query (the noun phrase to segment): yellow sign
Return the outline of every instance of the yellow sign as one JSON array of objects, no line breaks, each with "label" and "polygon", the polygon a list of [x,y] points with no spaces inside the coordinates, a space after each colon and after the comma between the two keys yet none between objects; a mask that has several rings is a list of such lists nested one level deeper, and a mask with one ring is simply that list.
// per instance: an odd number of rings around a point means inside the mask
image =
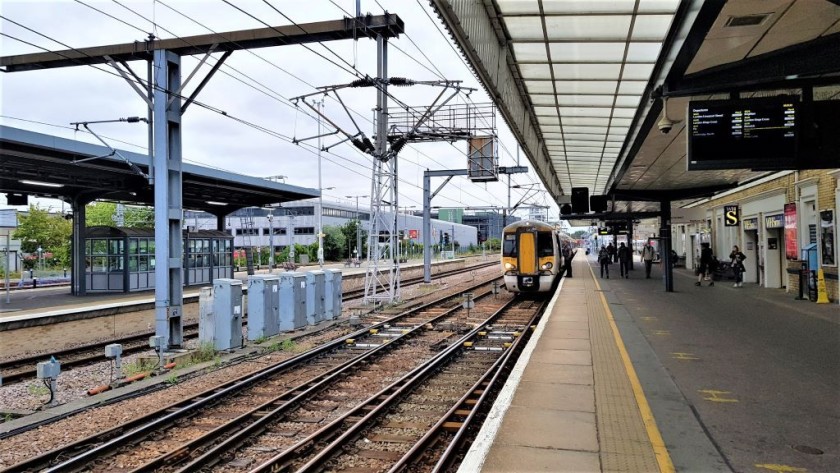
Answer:
[{"label": "yellow sign", "polygon": [[818,295],[816,303],[820,304],[824,304],[829,303],[823,269],[821,267],[818,271],[818,275],[817,286]]}]

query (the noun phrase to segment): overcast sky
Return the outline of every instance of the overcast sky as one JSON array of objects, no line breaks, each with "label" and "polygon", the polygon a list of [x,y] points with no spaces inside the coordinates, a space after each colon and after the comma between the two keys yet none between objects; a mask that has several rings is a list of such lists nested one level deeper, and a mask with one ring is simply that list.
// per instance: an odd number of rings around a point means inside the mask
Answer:
[{"label": "overcast sky", "polygon": [[[190,106],[183,119],[183,157],[188,162],[254,176],[287,175],[286,183],[313,188],[318,187],[316,142],[300,147],[288,139],[317,135],[317,121],[292,105],[288,99],[315,91],[315,87],[350,82],[359,74],[375,76],[376,41],[366,39],[309,45],[277,47],[234,52],[196,99],[228,116],[201,106]],[[0,6],[0,49],[2,56],[140,41],[150,32],[160,39],[176,37],[338,19],[355,11],[355,0],[264,1],[133,0],[1,1]],[[121,77],[107,66],[82,66],[48,70],[0,74],[0,124],[95,143],[93,136],[73,130],[69,122],[115,119],[128,116],[145,116],[144,103]],[[407,33],[392,41],[389,51],[389,76],[423,80],[464,80],[464,85],[480,89],[469,98],[473,103],[489,102],[486,94],[454,48],[444,28],[426,0],[361,0],[361,11],[381,15],[383,8],[402,17]],[[400,205],[422,207],[422,170],[466,168],[466,141],[412,145],[403,150],[399,158]],[[325,199],[348,202],[347,195],[370,195],[371,159],[344,143],[323,154],[322,181]],[[453,179],[435,198],[432,205],[447,207],[506,205],[506,182],[475,184],[462,177]],[[145,123],[90,125],[115,147],[144,153],[148,137]],[[372,90],[353,89],[343,92],[341,97],[355,113],[360,127],[369,136],[373,135],[372,112],[376,100]],[[440,89],[419,86],[389,90],[408,105],[430,104]],[[499,116],[500,165],[515,165],[517,144]],[[335,98],[325,99],[325,113],[345,126],[350,122]],[[544,191],[525,201],[551,205],[549,216],[556,218],[558,210]],[[188,95],[220,55],[215,54],[185,88]],[[524,186],[538,182],[535,171],[525,175],[514,175],[511,182]],[[183,57],[182,76],[185,80],[201,57]],[[139,76],[145,78],[145,62],[129,63]],[[512,189],[512,204],[522,199],[525,189]],[[433,179],[433,190],[443,180]],[[521,163],[531,166],[522,154]],[[330,136],[325,143],[339,140]]]}]

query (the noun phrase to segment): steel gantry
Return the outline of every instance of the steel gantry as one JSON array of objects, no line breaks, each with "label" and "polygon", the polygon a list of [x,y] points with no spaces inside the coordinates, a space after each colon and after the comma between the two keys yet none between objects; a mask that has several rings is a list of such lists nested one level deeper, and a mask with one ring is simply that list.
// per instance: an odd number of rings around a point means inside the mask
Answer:
[{"label": "steel gantry", "polygon": [[[183,216],[181,127],[183,113],[233,51],[247,49],[365,37],[376,38],[382,50],[386,38],[400,34],[404,29],[403,21],[393,14],[262,28],[158,40],[151,35],[146,41],[3,57],[0,58],[0,71],[11,72],[84,65],[107,64],[114,68],[142,98],[149,108],[149,152],[152,157],[148,184],[154,187],[155,227],[155,336],[163,336],[168,347],[180,347],[183,342],[182,220]],[[84,247],[81,237],[84,233],[84,206],[96,198],[94,194],[86,198],[81,195],[73,199],[74,215],[74,274],[84,275],[84,258],[79,249]],[[213,53],[223,53],[212,68],[188,96],[183,89]],[[181,58],[185,55],[205,55],[182,84]],[[147,60],[147,77],[144,81],[128,66],[127,61]],[[84,289],[83,278],[77,277],[78,284]]]}]

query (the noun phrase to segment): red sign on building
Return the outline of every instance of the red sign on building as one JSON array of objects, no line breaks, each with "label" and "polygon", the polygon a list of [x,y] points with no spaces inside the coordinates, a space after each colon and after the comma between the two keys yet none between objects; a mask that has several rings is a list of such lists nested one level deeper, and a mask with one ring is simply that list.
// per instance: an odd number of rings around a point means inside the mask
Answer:
[{"label": "red sign on building", "polygon": [[408,230],[408,233],[409,239],[417,239],[418,237],[418,230]]},{"label": "red sign on building", "polygon": [[784,205],[784,232],[786,255],[787,259],[791,260],[795,260],[799,258],[797,240],[797,230],[796,207],[796,203],[789,203]]}]

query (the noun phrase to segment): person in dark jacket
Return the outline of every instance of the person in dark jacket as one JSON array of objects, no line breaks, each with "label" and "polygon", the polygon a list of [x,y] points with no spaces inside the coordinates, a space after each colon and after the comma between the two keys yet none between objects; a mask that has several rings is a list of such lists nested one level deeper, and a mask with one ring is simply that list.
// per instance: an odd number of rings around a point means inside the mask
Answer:
[{"label": "person in dark jacket", "polygon": [[746,255],[740,251],[739,247],[736,244],[729,256],[731,262],[731,266],[735,274],[735,283],[732,287],[743,287],[743,274],[745,271],[745,267],[743,262],[746,258]]},{"label": "person in dark jacket", "polygon": [[[713,271],[713,254],[709,243],[705,243],[701,243],[701,247],[700,264],[697,271],[698,281],[694,284],[700,287],[705,276],[710,278]],[[711,278],[709,286],[714,286],[714,280]]]},{"label": "person in dark jacket", "polygon": [[602,280],[606,276],[607,279],[609,279],[609,265],[611,264],[612,260],[607,248],[602,246],[598,254],[598,261],[600,265]]},{"label": "person in dark jacket", "polygon": [[622,242],[619,247],[617,251],[618,258],[620,267],[620,273],[622,278],[629,278],[629,264],[631,256],[630,249]]},{"label": "person in dark jacket", "polygon": [[617,251],[615,246],[611,243],[608,244],[607,249],[611,262],[617,261]]}]

